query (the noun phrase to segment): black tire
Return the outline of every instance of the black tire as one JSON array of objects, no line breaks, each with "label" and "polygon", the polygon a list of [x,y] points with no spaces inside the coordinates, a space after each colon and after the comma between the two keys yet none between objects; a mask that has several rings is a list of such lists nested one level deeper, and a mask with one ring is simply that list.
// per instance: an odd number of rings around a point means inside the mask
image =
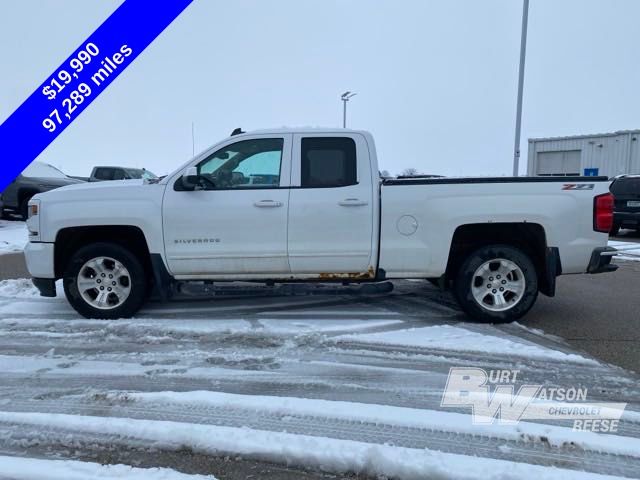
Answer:
[{"label": "black tire", "polygon": [[[64,291],[68,301],[77,312],[87,318],[107,319],[130,318],[140,309],[147,299],[147,292],[149,288],[147,277],[141,261],[128,250],[116,244],[110,243],[94,243],[79,249],[70,259],[66,267],[63,278]],[[130,280],[126,283],[130,286],[130,292],[124,301],[120,304],[111,308],[101,309],[92,305],[85,300],[78,289],[77,280],[81,270],[85,263],[97,257],[108,257],[121,263],[128,271]]]},{"label": "black tire", "polygon": [[[506,323],[514,321],[525,315],[531,308],[537,299],[538,291],[537,273],[534,265],[529,256],[517,248],[506,245],[490,245],[476,250],[467,257],[457,272],[454,284],[454,294],[461,308],[474,320],[485,323]],[[492,310],[490,306],[483,305],[473,297],[472,282],[476,282],[481,277],[474,277],[477,270],[486,263],[498,259],[505,259],[515,264],[522,272],[525,284],[523,292],[517,300],[514,296],[512,306],[507,306],[505,310],[499,311]],[[503,281],[495,279],[496,285]],[[493,268],[494,264],[490,264],[488,268]],[[489,288],[490,291],[495,292],[494,288]],[[484,288],[484,281],[481,286]]]},{"label": "black tire", "polygon": [[617,236],[619,233],[620,229],[620,225],[616,225],[614,224],[611,229],[610,232],[610,236]]}]

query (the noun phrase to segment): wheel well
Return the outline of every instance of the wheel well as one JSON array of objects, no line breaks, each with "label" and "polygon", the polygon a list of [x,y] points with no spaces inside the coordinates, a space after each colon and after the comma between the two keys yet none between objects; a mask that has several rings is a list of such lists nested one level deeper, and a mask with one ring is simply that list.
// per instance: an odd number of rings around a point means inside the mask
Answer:
[{"label": "wheel well", "polygon": [[139,258],[148,276],[152,276],[152,270],[149,249],[144,234],[140,228],[133,226],[90,226],[86,227],[72,227],[63,229],[58,232],[55,243],[54,256],[55,278],[62,278],[66,266],[71,256],[79,249],[89,244],[99,242],[108,242],[117,244],[129,250]]},{"label": "wheel well", "polygon": [[547,259],[548,255],[546,236],[544,229],[541,225],[532,223],[491,223],[489,224],[471,224],[459,226],[455,231],[452,240],[446,272],[447,281],[453,280],[458,270],[468,255],[479,248],[493,244],[506,244],[520,249],[530,257],[535,266],[538,278],[540,291],[544,293],[551,292],[555,286],[549,284],[555,280],[555,275],[560,273],[560,265],[550,266]]},{"label": "wheel well", "polygon": [[17,196],[17,203],[16,208],[18,208],[19,209],[25,199],[30,198],[35,195],[41,192],[35,189],[23,188],[25,189],[20,189]]}]

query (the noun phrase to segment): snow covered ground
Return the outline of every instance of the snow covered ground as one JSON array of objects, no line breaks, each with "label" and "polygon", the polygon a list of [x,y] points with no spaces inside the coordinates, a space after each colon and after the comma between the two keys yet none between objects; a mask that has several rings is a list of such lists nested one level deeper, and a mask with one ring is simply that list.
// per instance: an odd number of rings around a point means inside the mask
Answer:
[{"label": "snow covered ground", "polygon": [[20,221],[14,221],[0,220],[0,255],[8,253],[12,253],[22,251],[28,241],[28,235],[25,223]]},{"label": "snow covered ground", "polygon": [[[243,461],[264,461],[314,470],[405,479],[446,478],[589,478],[638,477],[640,465],[640,387],[637,378],[619,368],[604,365],[539,332],[517,324],[498,326],[465,323],[457,308],[424,282],[399,282],[393,292],[382,295],[370,294],[254,295],[148,305],[134,320],[90,321],[76,315],[63,298],[40,298],[27,280],[0,281],[0,456],[0,478],[35,478],[28,472],[44,472],[36,478],[190,478],[196,474],[213,474],[224,480],[224,472],[215,469],[228,455]],[[469,408],[445,409],[439,405],[451,366],[473,366],[488,369],[516,369],[525,383],[588,389],[588,401],[629,403],[617,433],[603,434],[572,431],[570,421],[528,421],[513,425],[472,425]],[[192,455],[212,459],[208,468],[194,468]]]},{"label": "snow covered ground", "polygon": [[621,253],[615,257],[617,261],[618,260],[640,261],[640,243],[630,242],[615,241],[611,240],[608,245],[621,250]]},{"label": "snow covered ground", "polygon": [[95,463],[72,461],[34,459],[5,456],[0,456],[0,476],[14,480],[86,480],[90,479],[113,480],[129,479],[134,480],[215,480],[212,476],[187,475],[163,468],[135,468],[124,465],[102,465]]}]

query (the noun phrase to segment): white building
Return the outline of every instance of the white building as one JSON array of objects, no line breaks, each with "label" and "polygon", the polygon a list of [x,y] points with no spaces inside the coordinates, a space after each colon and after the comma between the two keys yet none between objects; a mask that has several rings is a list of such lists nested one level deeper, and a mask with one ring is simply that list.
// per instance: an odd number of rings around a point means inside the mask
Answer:
[{"label": "white building", "polygon": [[545,175],[600,175],[610,177],[622,174],[640,174],[640,130],[626,130],[612,133],[545,138],[535,138],[529,139],[528,150],[528,161],[527,174],[532,176]]}]

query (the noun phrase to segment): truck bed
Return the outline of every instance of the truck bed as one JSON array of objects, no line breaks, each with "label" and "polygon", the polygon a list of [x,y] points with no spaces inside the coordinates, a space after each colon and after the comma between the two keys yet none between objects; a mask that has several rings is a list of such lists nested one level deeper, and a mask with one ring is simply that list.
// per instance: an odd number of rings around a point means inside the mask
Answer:
[{"label": "truck bed", "polygon": [[[506,224],[518,227],[493,240],[500,242],[532,235],[534,229],[541,234],[546,245],[559,249],[563,273],[582,273],[586,271],[593,249],[606,244],[606,234],[593,231],[593,196],[608,192],[609,180],[605,177],[560,176],[538,177],[506,177],[481,177],[384,179],[381,186],[381,234],[380,267],[384,269],[388,278],[405,278],[413,276],[428,276],[439,277],[446,270],[455,236],[461,228],[470,229]],[[477,237],[483,237],[488,233],[477,229]]]}]

